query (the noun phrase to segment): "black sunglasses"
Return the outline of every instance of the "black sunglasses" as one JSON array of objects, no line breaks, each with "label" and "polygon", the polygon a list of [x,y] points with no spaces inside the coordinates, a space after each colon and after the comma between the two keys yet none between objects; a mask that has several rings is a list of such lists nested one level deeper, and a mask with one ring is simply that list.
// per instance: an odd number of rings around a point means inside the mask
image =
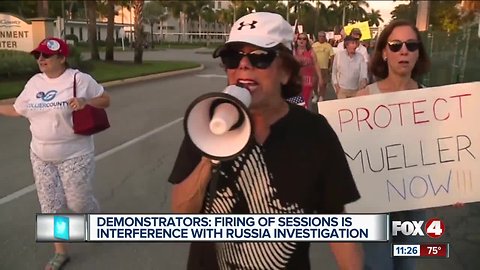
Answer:
[{"label": "black sunglasses", "polygon": [[396,40],[394,41],[387,42],[387,43],[391,52],[396,52],[400,51],[404,43],[406,46],[408,51],[413,52],[419,49],[420,43],[421,42],[415,41],[406,41],[404,42]]},{"label": "black sunglasses", "polygon": [[221,60],[224,66],[228,69],[234,69],[238,68],[241,60],[246,56],[250,62],[252,66],[256,68],[263,69],[267,69],[272,63],[277,55],[277,51],[271,50],[256,50],[249,53],[245,53],[241,51],[238,51],[231,49],[225,51],[220,54]]},{"label": "black sunglasses", "polygon": [[34,58],[38,60],[41,57],[39,56],[43,56],[43,58],[47,59],[53,56],[55,54],[49,54],[38,52],[34,52],[33,54]]}]

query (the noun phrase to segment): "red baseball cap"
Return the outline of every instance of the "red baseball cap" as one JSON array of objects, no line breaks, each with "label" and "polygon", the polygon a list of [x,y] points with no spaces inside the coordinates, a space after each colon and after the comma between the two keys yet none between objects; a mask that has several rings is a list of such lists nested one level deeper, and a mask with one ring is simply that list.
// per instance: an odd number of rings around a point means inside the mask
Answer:
[{"label": "red baseball cap", "polygon": [[61,39],[53,37],[47,37],[49,38],[45,38],[42,42],[41,41],[37,48],[30,52],[33,53],[38,52],[52,55],[55,54],[59,54],[68,57],[69,53],[69,48],[65,41]]}]

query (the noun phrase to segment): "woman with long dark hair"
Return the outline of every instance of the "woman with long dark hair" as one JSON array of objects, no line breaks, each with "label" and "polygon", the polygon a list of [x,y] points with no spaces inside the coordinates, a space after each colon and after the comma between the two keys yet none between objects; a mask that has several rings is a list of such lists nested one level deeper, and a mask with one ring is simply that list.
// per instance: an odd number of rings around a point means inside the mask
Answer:
[{"label": "woman with long dark hair", "polygon": [[304,33],[300,33],[297,38],[294,44],[294,50],[293,52],[295,57],[301,66],[300,73],[302,77],[302,90],[301,94],[305,102],[305,108],[309,109],[309,105],[311,101],[314,89],[317,85],[318,78],[321,78],[321,72],[317,64],[316,56],[312,49],[310,44],[309,37]]},{"label": "woman with long dark hair", "polygon": [[[418,81],[420,76],[428,72],[430,65],[430,61],[423,45],[419,31],[414,25],[407,21],[399,20],[395,20],[385,27],[378,39],[369,66],[370,71],[375,77],[377,81],[358,91],[357,95],[367,95],[409,90],[418,89],[423,87]],[[364,243],[366,269],[371,270],[410,270],[415,269],[415,259],[410,258],[392,259],[390,243]],[[391,213],[391,220],[424,220],[426,215],[424,209],[417,210],[401,211]],[[416,243],[415,238],[411,237],[397,237],[392,241],[404,243]]]}]

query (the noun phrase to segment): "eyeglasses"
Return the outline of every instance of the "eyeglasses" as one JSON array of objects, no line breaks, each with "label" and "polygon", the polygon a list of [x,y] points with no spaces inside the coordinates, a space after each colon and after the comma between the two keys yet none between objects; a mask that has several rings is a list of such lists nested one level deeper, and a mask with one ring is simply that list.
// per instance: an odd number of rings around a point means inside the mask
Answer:
[{"label": "eyeglasses", "polygon": [[261,69],[267,69],[272,63],[277,55],[277,51],[271,50],[256,50],[249,53],[245,53],[241,51],[236,51],[231,49],[227,50],[220,54],[221,60],[224,65],[227,69],[234,69],[238,68],[241,60],[246,56],[253,67]]},{"label": "eyeglasses", "polygon": [[43,58],[47,59],[53,56],[55,54],[49,54],[38,52],[34,52],[33,54],[34,58],[38,60],[41,57],[39,56],[43,56]]},{"label": "eyeglasses", "polygon": [[403,42],[401,41],[395,40],[387,43],[391,52],[396,52],[400,51],[403,46],[403,44],[405,44],[408,51],[412,52],[417,51],[420,45],[420,42],[416,41],[407,41]]},{"label": "eyeglasses", "polygon": [[300,37],[300,38],[297,39],[299,40],[306,40],[308,39],[304,37]]}]

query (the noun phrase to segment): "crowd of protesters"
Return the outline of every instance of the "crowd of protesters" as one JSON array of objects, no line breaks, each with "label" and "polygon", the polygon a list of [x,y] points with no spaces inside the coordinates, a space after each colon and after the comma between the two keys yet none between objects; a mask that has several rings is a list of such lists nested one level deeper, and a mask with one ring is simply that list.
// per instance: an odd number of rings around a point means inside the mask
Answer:
[{"label": "crowd of protesters", "polygon": [[[327,87],[330,83],[335,93],[335,97],[340,99],[345,98],[355,97],[358,91],[366,87],[369,83],[373,83],[374,79],[371,73],[368,69],[368,64],[370,57],[370,52],[372,51],[371,40],[362,40],[362,31],[358,28],[354,28],[346,35],[343,29],[336,35],[332,38],[327,38],[327,33],[324,31],[318,31],[316,38],[305,33],[297,33],[294,41],[294,45],[297,59],[302,63],[307,63],[303,69],[306,70],[302,73],[303,87],[302,93],[298,98],[289,100],[305,107],[312,109],[315,103],[326,99]],[[301,54],[298,53],[299,43],[300,45]]]}]

